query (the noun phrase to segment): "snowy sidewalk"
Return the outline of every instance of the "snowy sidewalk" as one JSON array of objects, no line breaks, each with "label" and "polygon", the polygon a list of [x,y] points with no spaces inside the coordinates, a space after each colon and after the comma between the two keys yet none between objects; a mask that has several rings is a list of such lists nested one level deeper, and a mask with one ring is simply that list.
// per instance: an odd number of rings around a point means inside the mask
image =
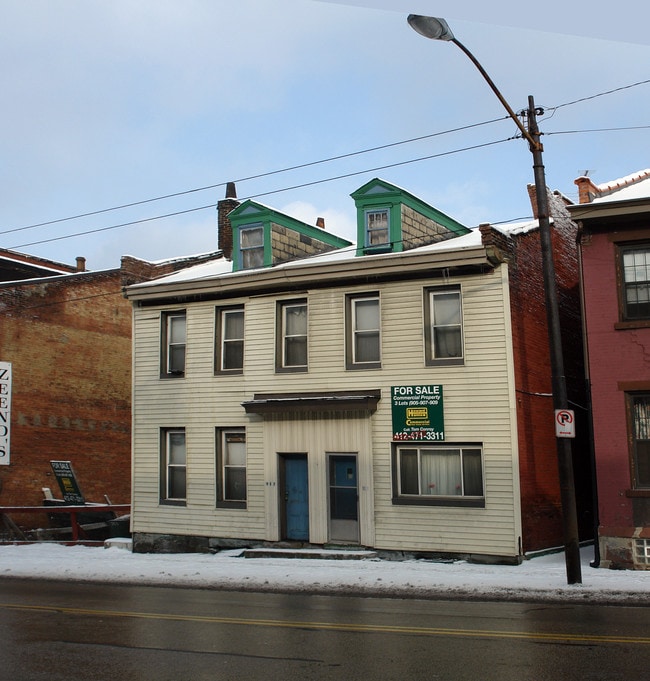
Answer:
[{"label": "snowy sidewalk", "polygon": [[582,550],[582,585],[567,585],[563,552],[526,560],[520,566],[490,566],[471,564],[462,561],[438,562],[423,560],[327,560],[315,558],[243,558],[240,551],[226,551],[214,554],[134,554],[123,548],[112,548],[35,544],[0,546],[0,578],[32,578],[105,583],[257,591],[295,592],[368,596],[540,601],[650,605],[650,571],[621,571],[589,567],[594,553],[592,546]]}]

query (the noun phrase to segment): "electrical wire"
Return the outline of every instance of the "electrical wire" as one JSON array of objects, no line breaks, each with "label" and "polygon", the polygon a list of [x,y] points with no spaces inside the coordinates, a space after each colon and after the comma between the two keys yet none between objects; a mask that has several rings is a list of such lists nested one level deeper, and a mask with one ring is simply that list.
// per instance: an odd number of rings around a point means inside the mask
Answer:
[{"label": "electrical wire", "polygon": [[[365,154],[452,133],[466,130],[506,120],[509,116],[503,117],[390,143],[331,157],[245,177],[234,181],[238,183],[259,179]],[[83,218],[217,188],[225,186],[228,182],[220,182],[214,184],[182,191],[67,217],[0,231],[0,235],[18,232]],[[363,174],[462,152],[520,138],[520,134],[505,139],[396,163],[305,183],[252,195],[246,198],[256,198]],[[17,245],[9,248],[21,248],[101,232],[203,210],[214,208],[216,204],[207,205],[109,226]],[[558,109],[598,98],[650,83],[650,79],[647,79],[561,104],[545,108],[553,116]],[[572,134],[646,129],[650,126],[631,126],[627,127],[548,132],[544,135]]]},{"label": "electrical wire", "polygon": [[[236,184],[315,166],[403,145],[487,125],[508,119],[508,116],[498,118],[437,132],[408,139],[376,146],[369,148],[292,166],[245,177],[234,180]],[[78,219],[141,205],[226,186],[228,182],[219,182],[219,183],[191,189],[102,209],[16,228],[0,231],[0,235],[16,232]]]},{"label": "electrical wire", "polygon": [[[252,199],[334,181],[364,174],[401,166],[463,152],[495,145],[514,140],[518,137],[510,137],[498,140],[417,158],[344,174],[269,191],[252,195],[241,200]],[[216,208],[217,204],[213,203],[203,206],[189,209],[109,226],[41,240],[10,246],[9,249],[16,249],[58,241],[71,238],[93,234],[161,219],[203,210]]]}]

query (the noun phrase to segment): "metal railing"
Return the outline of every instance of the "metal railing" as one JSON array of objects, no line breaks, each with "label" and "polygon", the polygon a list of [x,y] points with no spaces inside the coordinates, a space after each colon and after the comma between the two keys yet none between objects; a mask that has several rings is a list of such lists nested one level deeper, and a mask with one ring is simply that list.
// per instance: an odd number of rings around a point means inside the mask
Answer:
[{"label": "metal railing", "polygon": [[0,506],[0,521],[16,539],[0,540],[0,544],[35,543],[42,540],[38,538],[29,539],[29,535],[41,530],[23,530],[9,517],[14,514],[27,515],[44,514],[48,516],[55,514],[67,514],[70,518],[70,528],[64,527],[46,528],[41,531],[45,533],[57,533],[69,532],[72,540],[65,540],[55,543],[78,544],[102,544],[102,541],[88,539],[87,531],[101,527],[107,527],[109,521],[104,521],[97,523],[82,523],[78,520],[80,515],[104,514],[108,513],[125,514],[130,512],[131,504],[90,504],[69,506],[64,505],[40,506]]}]

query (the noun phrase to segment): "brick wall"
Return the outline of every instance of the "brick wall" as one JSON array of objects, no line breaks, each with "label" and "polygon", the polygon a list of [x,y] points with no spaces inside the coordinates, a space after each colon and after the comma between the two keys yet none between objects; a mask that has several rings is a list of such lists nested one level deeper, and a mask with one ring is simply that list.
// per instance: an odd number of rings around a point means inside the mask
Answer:
[{"label": "brick wall", "polygon": [[88,500],[103,502],[106,493],[114,503],[128,503],[130,499],[130,477],[131,305],[122,295],[119,269],[108,272],[0,288],[0,358],[12,363],[13,382],[10,466],[0,466],[0,505],[41,505],[43,497],[41,488],[50,487],[57,498],[61,496],[49,464],[50,460],[71,460],[83,492]]},{"label": "brick wall", "polygon": [[50,460],[71,460],[83,494],[90,501],[104,502],[104,494],[114,503],[129,503],[131,484],[131,349],[132,306],[122,293],[123,286],[177,271],[193,264],[218,257],[218,252],[154,264],[128,256],[122,257],[121,268],[96,273],[88,272],[26,282],[0,283],[0,361],[12,362],[11,464],[0,466],[0,505],[41,505],[43,498],[42,487],[49,487],[57,498],[62,497],[50,466]]},{"label": "brick wall", "polygon": [[[483,241],[496,247],[505,254],[510,264],[512,319],[518,430],[524,552],[563,544],[557,449],[555,434],[547,321],[539,229],[516,233],[508,245],[497,233],[491,237],[487,226],[482,226]],[[575,409],[578,422],[578,436],[573,442],[573,450],[581,539],[592,535],[590,468],[581,330],[578,263],[576,242],[577,226],[570,220],[563,198],[557,194],[549,194],[549,209],[552,219],[552,239],[559,304],[566,380],[571,408]],[[530,196],[534,205],[534,191]]]}]

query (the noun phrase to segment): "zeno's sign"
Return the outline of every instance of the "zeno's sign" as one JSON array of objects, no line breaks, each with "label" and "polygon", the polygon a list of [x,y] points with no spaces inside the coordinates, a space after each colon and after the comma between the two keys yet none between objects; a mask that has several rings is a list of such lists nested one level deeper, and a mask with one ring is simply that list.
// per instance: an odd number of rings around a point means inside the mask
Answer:
[{"label": "zeno's sign", "polygon": [[11,363],[5,362],[0,362],[0,465],[9,465],[10,461],[10,439],[11,417]]}]

